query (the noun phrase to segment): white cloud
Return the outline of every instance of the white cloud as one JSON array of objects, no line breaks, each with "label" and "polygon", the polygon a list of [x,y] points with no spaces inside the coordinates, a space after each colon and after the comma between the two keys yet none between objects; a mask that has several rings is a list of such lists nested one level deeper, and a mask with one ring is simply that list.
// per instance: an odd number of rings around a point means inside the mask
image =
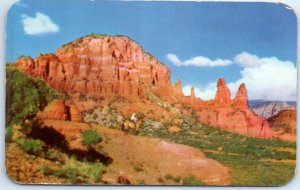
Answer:
[{"label": "white cloud", "polygon": [[[194,87],[195,95],[197,97],[202,99],[203,100],[207,100],[214,99],[217,87],[216,89],[216,83],[209,83],[206,87],[202,89],[197,87]],[[189,96],[190,96],[191,87],[193,87],[190,85],[188,85],[183,87],[183,91],[184,95]]]},{"label": "white cloud", "polygon": [[256,55],[252,55],[247,52],[245,52],[238,54],[234,59],[234,63],[235,63],[243,67],[256,67],[261,65],[262,64],[263,64],[261,60]]},{"label": "white cloud", "polygon": [[42,13],[38,12],[37,12],[34,18],[27,15],[22,15],[22,20],[23,28],[26,34],[31,35],[36,35],[48,33],[54,33],[59,31],[59,26],[52,21],[50,17]]},{"label": "white cloud", "polygon": [[[246,52],[243,52],[235,57],[234,63],[244,67],[240,72],[241,74],[241,78],[233,82],[228,83],[228,86],[231,91],[232,97],[233,98],[237,92],[238,88],[241,83],[245,83],[247,88],[248,94],[249,99],[281,100],[283,101],[296,100],[297,96],[297,69],[293,63],[288,61],[282,61],[275,57],[265,58],[260,58],[256,55],[252,55]],[[200,98],[206,100],[215,98],[216,88],[216,82],[208,84],[205,88],[201,89],[196,87],[195,92],[196,96]],[[190,95],[190,90],[191,86],[189,85],[182,88],[185,95]]]},{"label": "white cloud", "polygon": [[[244,82],[248,91],[248,95],[250,99],[255,99],[278,100],[296,100],[297,94],[297,70],[293,63],[288,61],[282,61],[275,57],[265,58],[259,58],[255,55],[251,55],[257,57],[255,66],[246,67],[240,72],[242,76],[239,80],[233,82],[228,85],[234,94],[237,90],[240,83]],[[246,65],[250,65],[247,63],[247,59],[237,64]]]},{"label": "white cloud", "polygon": [[200,56],[192,57],[191,59],[183,61],[179,60],[179,58],[174,54],[167,54],[167,59],[177,66],[192,66],[203,67],[210,66],[208,67],[222,66],[226,66],[232,64],[232,61],[227,59],[225,60],[220,59],[212,60],[206,57]]}]

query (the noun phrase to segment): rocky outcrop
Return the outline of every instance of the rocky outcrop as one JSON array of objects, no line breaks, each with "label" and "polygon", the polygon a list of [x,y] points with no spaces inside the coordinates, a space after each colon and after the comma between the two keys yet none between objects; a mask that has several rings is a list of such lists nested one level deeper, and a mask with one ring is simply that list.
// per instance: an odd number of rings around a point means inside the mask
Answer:
[{"label": "rocky outcrop", "polygon": [[227,86],[224,78],[222,78],[218,80],[217,85],[217,91],[215,97],[214,104],[217,106],[223,107],[226,106],[230,106],[231,104],[231,94],[229,88]]},{"label": "rocky outcrop", "polygon": [[173,86],[172,89],[172,93],[177,97],[182,98],[184,96],[183,93],[182,89],[181,82],[180,80],[177,80]]},{"label": "rocky outcrop", "polygon": [[192,98],[196,98],[195,93],[194,87],[191,88],[190,97]]},{"label": "rocky outcrop", "polygon": [[273,101],[275,102],[264,102],[255,106],[251,108],[256,114],[266,119],[268,119],[273,116],[278,114],[280,112],[284,110],[296,110],[295,106],[293,106],[285,102]]},{"label": "rocky outcrop", "polygon": [[74,93],[80,93],[91,97],[118,95],[129,98],[146,96],[149,90],[161,96],[168,96],[171,88],[170,77],[170,72],[168,68],[152,56],[142,50],[141,46],[128,38],[124,36],[106,36],[100,37],[86,36],[70,43],[58,49],[55,54],[40,55],[37,59],[32,59],[27,57],[23,57],[17,60],[16,67],[23,72],[32,76],[42,78],[51,86],[61,92]]},{"label": "rocky outcrop", "polygon": [[244,83],[242,83],[239,87],[239,88],[235,97],[233,101],[234,101],[234,105],[237,107],[241,108],[248,109],[248,97],[246,87]]},{"label": "rocky outcrop", "polygon": [[65,101],[60,99],[55,99],[57,100],[54,100],[47,105],[42,112],[40,112],[37,114],[39,118],[44,119],[61,120],[67,120],[67,111],[65,103]]},{"label": "rocky outcrop", "polygon": [[71,105],[73,106],[69,106],[70,121],[79,122],[81,122],[83,120],[82,117],[80,110],[75,106]]},{"label": "rocky outcrop", "polygon": [[39,118],[45,120],[56,120],[69,121],[80,122],[83,120],[82,117],[81,113],[77,107],[73,105],[68,106],[67,104],[66,106],[65,100],[59,99],[55,99],[46,106],[43,111],[38,113],[37,116]]},{"label": "rocky outcrop", "polygon": [[217,127],[221,129],[247,136],[265,138],[272,138],[272,130],[270,125],[267,120],[263,119],[252,112],[248,107],[248,97],[246,88],[245,84],[241,84],[236,95],[234,99],[231,99],[231,94],[229,89],[224,78],[218,80],[217,86],[217,90],[216,95],[214,100],[208,101],[204,101],[198,98],[186,97],[182,98],[185,104],[188,104],[195,109],[196,113],[199,118],[199,120],[211,126]]},{"label": "rocky outcrop", "polygon": [[277,114],[269,118],[268,120],[270,123],[272,127],[274,137],[278,138],[282,140],[291,141],[295,142],[296,140],[296,111],[294,110],[282,110]]},{"label": "rocky outcrop", "polygon": [[[82,133],[87,130],[91,130],[91,128],[88,124],[84,123],[74,122],[69,122],[65,121],[57,120],[44,119],[40,125],[39,127],[41,131],[45,130],[46,131],[50,129],[63,136],[66,141],[66,146],[71,150],[84,151],[88,151],[88,147],[83,144],[82,139]],[[52,140],[58,140],[53,137],[54,139]]]}]

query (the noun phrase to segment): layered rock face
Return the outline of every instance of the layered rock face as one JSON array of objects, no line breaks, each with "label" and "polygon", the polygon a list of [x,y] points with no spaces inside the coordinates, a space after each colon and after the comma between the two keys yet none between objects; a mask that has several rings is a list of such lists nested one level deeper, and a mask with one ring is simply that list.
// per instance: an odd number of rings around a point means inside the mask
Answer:
[{"label": "layered rock face", "polygon": [[[209,125],[223,129],[232,132],[248,136],[266,138],[272,138],[272,129],[269,123],[264,119],[254,114],[248,107],[248,99],[247,92],[245,84],[241,84],[236,95],[234,99],[231,99],[231,94],[229,88],[227,87],[225,79],[222,78],[217,81],[217,91],[214,100],[204,101],[195,97],[194,91],[195,90],[191,89],[191,96],[179,98],[186,104],[190,105],[191,107],[195,109],[197,115],[201,121]],[[173,88],[178,88],[175,84]]]},{"label": "layered rock face", "polygon": [[170,71],[166,66],[158,62],[158,60],[142,50],[141,46],[124,36],[109,36],[97,37],[87,36],[74,41],[62,47],[54,54],[41,55],[35,60],[25,57],[18,59],[16,67],[23,72],[32,76],[42,78],[51,86],[61,92],[78,93],[93,97],[109,95],[110,96],[114,94],[129,98],[146,96],[149,90],[161,96],[168,96],[171,88],[170,77]]},{"label": "layered rock face", "polygon": [[274,131],[274,136],[280,139],[290,141],[296,142],[296,111],[294,110],[282,110],[277,114],[269,118],[268,121],[271,123],[273,131]]},{"label": "layered rock face", "polygon": [[[19,58],[15,67],[26,74],[44,79],[49,85],[61,92],[65,92],[69,94],[78,93],[90,97],[124,97],[130,99],[145,98],[150,91],[170,102],[175,100],[191,106],[195,111],[200,121],[219,128],[244,135],[256,137],[271,138],[271,129],[268,122],[253,113],[248,107],[248,99],[245,84],[241,84],[239,89],[235,98],[231,100],[231,94],[224,79],[220,79],[217,84],[217,92],[214,100],[204,101],[196,97],[193,87],[191,90],[191,97],[184,96],[179,79],[172,87],[170,79],[170,72],[168,68],[153,57],[142,50],[141,46],[124,36],[104,36],[100,37],[86,36],[70,43],[57,50],[55,54],[40,55],[37,59],[33,59],[26,57]],[[81,121],[80,111],[74,107],[67,107],[64,102],[57,101],[49,105],[41,115],[45,119]]]}]

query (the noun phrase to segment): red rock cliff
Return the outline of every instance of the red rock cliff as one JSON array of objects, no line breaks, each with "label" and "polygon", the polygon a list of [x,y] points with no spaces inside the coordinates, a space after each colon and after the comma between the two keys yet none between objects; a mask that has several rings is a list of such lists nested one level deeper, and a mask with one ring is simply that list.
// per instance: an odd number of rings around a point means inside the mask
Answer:
[{"label": "red rock cliff", "polygon": [[91,96],[108,95],[117,94],[125,97],[142,96],[146,95],[149,90],[161,96],[167,96],[171,89],[170,76],[170,72],[168,68],[152,56],[142,50],[141,46],[128,38],[124,36],[111,36],[97,37],[87,36],[74,41],[58,49],[55,54],[41,55],[35,60],[24,57],[17,60],[16,67],[23,72],[32,76],[42,78],[52,87],[62,92],[75,93],[77,92]]},{"label": "red rock cliff", "polygon": [[222,78],[217,81],[217,91],[214,99],[209,101],[204,101],[198,98],[195,98],[194,91],[195,90],[191,89],[191,96],[180,98],[186,104],[188,104],[195,109],[197,115],[202,122],[215,127],[225,130],[243,135],[255,137],[266,138],[272,138],[272,129],[268,121],[258,116],[248,108],[248,97],[246,88],[245,83],[241,84],[236,95],[234,99],[231,99],[231,93],[228,87],[227,87],[225,79]]},{"label": "red rock cliff", "polygon": [[[144,97],[150,91],[170,101],[175,99],[189,105],[194,108],[200,121],[219,128],[244,135],[256,137],[271,138],[271,128],[268,122],[255,114],[249,110],[247,92],[245,84],[241,84],[235,98],[231,100],[231,93],[226,84],[225,78],[219,79],[217,83],[217,91],[214,100],[204,101],[196,97],[193,89],[191,89],[191,96],[187,97],[183,95],[181,83],[179,80],[172,86],[170,80],[170,72],[168,68],[153,57],[142,50],[141,46],[124,36],[108,36],[98,37],[86,36],[70,43],[58,49],[55,54],[40,55],[37,59],[23,57],[17,60],[16,67],[21,71],[32,76],[42,78],[52,87],[62,92],[73,93],[80,93],[91,97],[106,96],[120,96],[128,98]],[[64,117],[62,103],[55,105],[61,108],[56,112],[49,108],[44,113],[45,117]],[[70,110],[70,119],[76,121],[81,121],[80,111],[76,108]]]}]

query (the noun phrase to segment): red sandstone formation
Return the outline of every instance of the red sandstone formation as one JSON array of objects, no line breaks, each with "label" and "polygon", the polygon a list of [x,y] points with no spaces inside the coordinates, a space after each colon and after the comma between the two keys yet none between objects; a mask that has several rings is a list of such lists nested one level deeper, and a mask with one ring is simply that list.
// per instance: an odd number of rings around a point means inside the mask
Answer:
[{"label": "red sandstone formation", "polygon": [[67,120],[67,116],[66,111],[67,113],[65,102],[64,100],[56,99],[58,100],[54,100],[45,107],[43,111],[38,113],[38,117],[43,119],[60,120]]},{"label": "red sandstone formation", "polygon": [[234,101],[234,104],[236,107],[248,109],[248,97],[246,88],[244,83],[242,83],[239,87],[239,88],[235,97],[233,101]]},{"label": "red sandstone formation", "polygon": [[194,108],[200,120],[201,121],[209,125],[225,130],[243,135],[255,137],[268,138],[272,138],[272,129],[269,124],[266,120],[254,114],[248,107],[248,99],[247,92],[245,84],[241,84],[235,98],[231,100],[231,94],[229,89],[226,84],[226,82],[223,78],[218,80],[217,86],[217,90],[216,95],[214,100],[206,101],[192,97],[194,96],[180,98],[184,103],[189,105]]},{"label": "red sandstone formation", "polygon": [[[247,92],[245,84],[241,84],[235,98],[231,100],[231,94],[224,79],[220,79],[217,84],[217,92],[214,100],[204,101],[195,97],[194,89],[191,89],[191,96],[187,97],[183,95],[181,84],[179,80],[175,83],[173,87],[171,86],[169,69],[152,56],[142,50],[141,46],[124,36],[111,36],[97,37],[87,36],[74,41],[58,49],[55,54],[40,55],[37,59],[33,59],[25,57],[19,58],[15,66],[22,72],[32,76],[42,78],[51,86],[61,92],[65,92],[69,94],[78,93],[92,97],[97,97],[102,96],[106,97],[119,96],[131,99],[142,98],[146,96],[150,91],[163,98],[170,101],[176,99],[182,103],[190,105],[196,112],[201,122],[226,130],[248,136],[267,138],[271,138],[271,128],[268,122],[255,114],[249,110]],[[47,119],[57,119],[64,120],[81,121],[80,110],[71,107],[66,113],[63,102],[52,102],[42,115]]]},{"label": "red sandstone formation", "polygon": [[45,120],[47,119],[52,120],[58,120],[69,121],[80,122],[82,121],[82,117],[80,112],[77,107],[73,105],[67,106],[64,100],[59,99],[55,99],[57,100],[54,100],[47,105],[42,112],[39,112],[37,116],[42,119]]},{"label": "red sandstone formation", "polygon": [[194,87],[191,88],[190,97],[192,98],[196,98],[195,94]]},{"label": "red sandstone formation", "polygon": [[177,97],[184,97],[182,89],[181,82],[180,80],[177,80],[173,86],[172,89],[172,93]]},{"label": "red sandstone formation", "polygon": [[152,56],[142,50],[141,46],[128,38],[124,36],[111,36],[97,37],[87,36],[74,41],[58,49],[55,54],[40,55],[36,60],[24,57],[17,60],[16,66],[18,69],[27,74],[44,79],[52,87],[62,92],[74,93],[78,92],[86,95],[95,97],[116,94],[126,97],[139,96],[145,96],[150,91],[163,96],[168,96],[171,88],[170,77],[170,72],[168,68]]},{"label": "red sandstone formation", "polygon": [[227,105],[231,106],[231,94],[229,89],[226,85],[225,79],[223,78],[222,78],[218,80],[217,85],[217,91],[215,96],[215,100],[214,102],[216,106],[220,106],[223,107]]},{"label": "red sandstone formation", "polygon": [[42,121],[44,122],[39,126],[43,129],[44,128],[54,129],[57,132],[64,136],[67,142],[67,145],[69,149],[73,150],[84,151],[88,151],[88,149],[82,142],[82,133],[87,130],[91,130],[91,128],[88,124],[84,123],[73,122],[69,122],[58,120],[50,120],[46,119]]}]

